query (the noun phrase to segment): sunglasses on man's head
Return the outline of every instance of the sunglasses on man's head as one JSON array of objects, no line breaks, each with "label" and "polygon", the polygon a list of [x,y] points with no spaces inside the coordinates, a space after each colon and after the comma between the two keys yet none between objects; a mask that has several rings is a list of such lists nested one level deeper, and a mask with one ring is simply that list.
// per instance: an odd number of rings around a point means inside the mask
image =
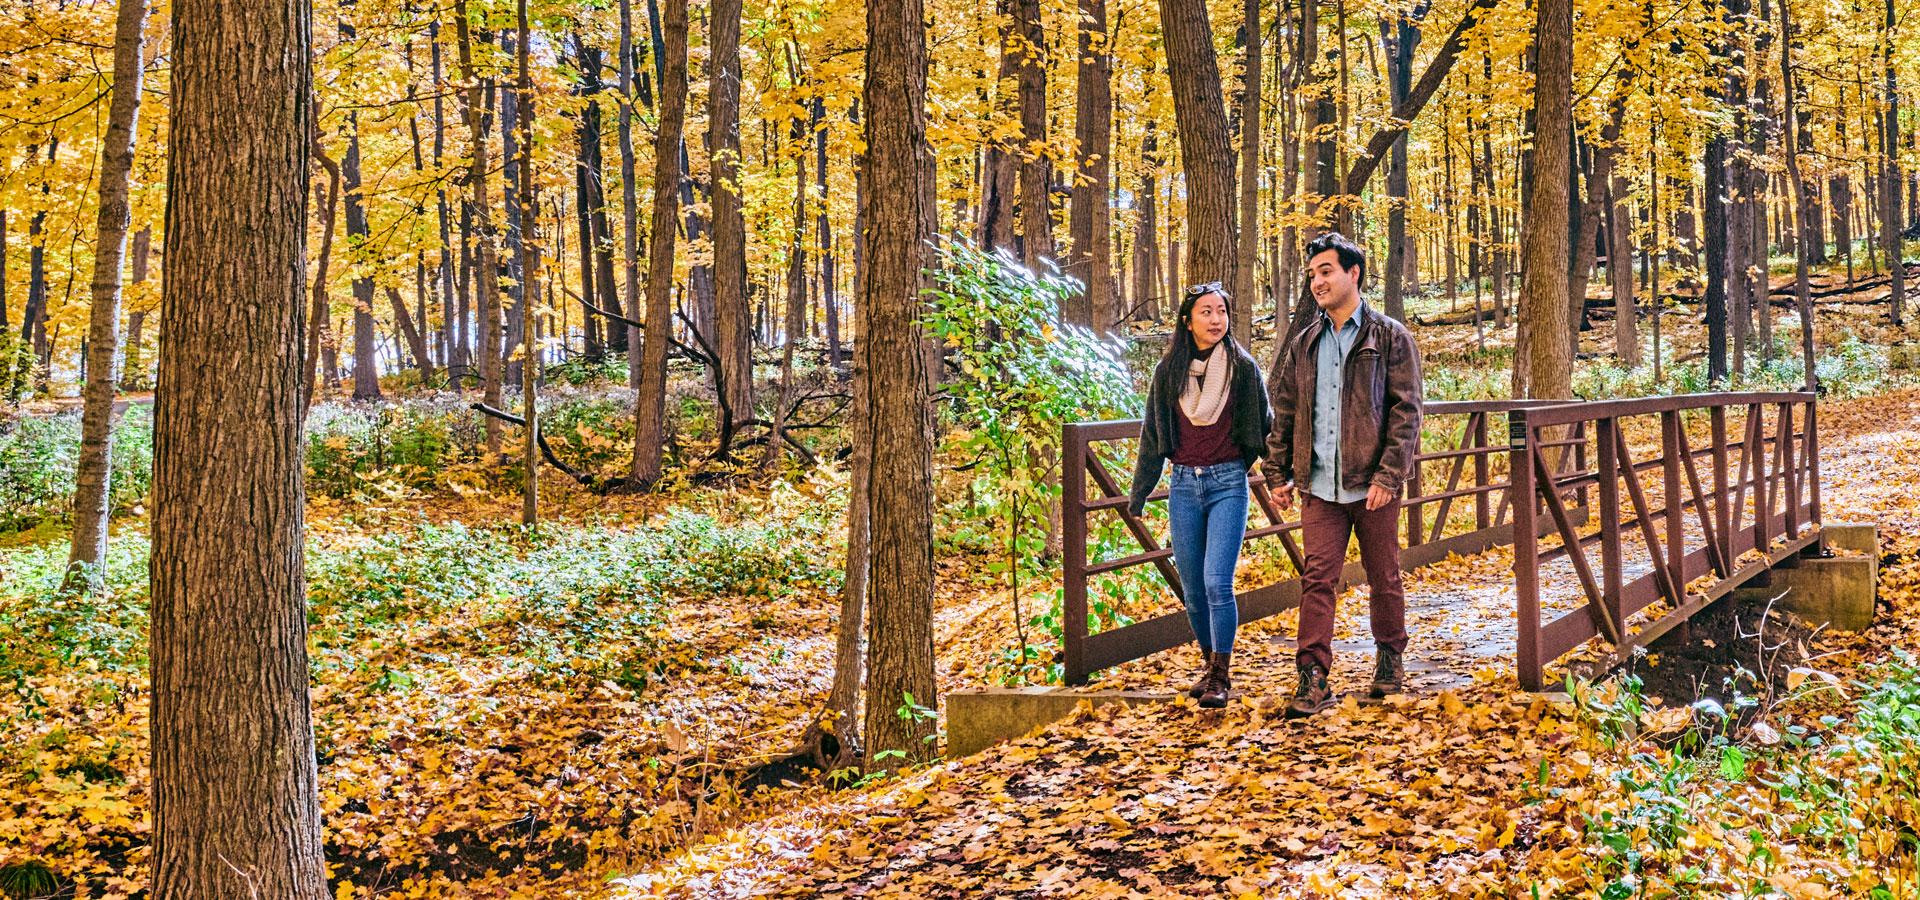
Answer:
[{"label": "sunglasses on man's head", "polygon": [[1219,292],[1223,290],[1223,284],[1218,281],[1214,281],[1192,286],[1186,289],[1186,295],[1190,297]]}]

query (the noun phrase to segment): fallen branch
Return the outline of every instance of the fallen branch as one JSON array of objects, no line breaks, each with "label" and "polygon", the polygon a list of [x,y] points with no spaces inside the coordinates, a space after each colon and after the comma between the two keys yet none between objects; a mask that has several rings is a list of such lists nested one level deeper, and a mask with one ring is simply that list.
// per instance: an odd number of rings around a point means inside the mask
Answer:
[{"label": "fallen branch", "polygon": [[[536,442],[545,460],[596,495],[609,494],[625,486],[628,478],[603,479],[566,463],[557,456],[542,431],[536,431]],[[492,407],[482,402],[470,403],[471,409],[516,426],[525,427],[525,419]]]}]

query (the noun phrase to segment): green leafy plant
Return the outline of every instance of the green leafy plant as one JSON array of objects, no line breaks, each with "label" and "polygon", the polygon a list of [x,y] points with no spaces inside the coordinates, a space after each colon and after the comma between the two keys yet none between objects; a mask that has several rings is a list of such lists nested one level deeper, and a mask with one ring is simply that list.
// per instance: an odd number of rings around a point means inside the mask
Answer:
[{"label": "green leafy plant", "polygon": [[1135,415],[1142,403],[1124,359],[1126,342],[1058,321],[1061,303],[1085,287],[1051,267],[1038,273],[1022,266],[1006,251],[987,252],[965,241],[947,239],[939,244],[934,288],[928,293],[928,326],[950,351],[957,374],[946,383],[956,425],[947,435],[947,450],[971,462],[972,491],[981,511],[1005,534],[1006,562],[989,567],[1005,575],[1012,590],[1018,652],[1013,661],[1022,671],[1037,658],[1026,637],[1027,619],[1020,610],[1020,562],[1047,556],[1045,517],[1050,506],[1058,501],[1062,427],[1067,422]]}]

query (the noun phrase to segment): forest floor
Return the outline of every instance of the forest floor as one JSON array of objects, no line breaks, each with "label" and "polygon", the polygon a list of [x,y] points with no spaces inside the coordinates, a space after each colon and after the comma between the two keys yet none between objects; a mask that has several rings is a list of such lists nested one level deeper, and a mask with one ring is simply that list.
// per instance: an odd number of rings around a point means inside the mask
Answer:
[{"label": "forest floor", "polygon": [[[829,795],[727,831],[671,861],[617,879],[633,897],[1340,896],[1483,893],[1552,896],[1600,889],[1599,865],[1577,834],[1608,800],[1599,749],[1578,724],[1574,705],[1518,692],[1511,673],[1509,603],[1466,602],[1411,615],[1412,658],[1431,660],[1425,688],[1377,707],[1351,701],[1308,721],[1286,721],[1279,716],[1291,686],[1290,616],[1284,614],[1243,628],[1235,669],[1242,698],[1220,711],[1199,710],[1189,701],[1133,708],[1103,707],[967,759],[941,763],[864,791]],[[1920,599],[1913,594],[1920,527],[1912,497],[1920,486],[1920,389],[1824,405],[1822,431],[1829,517],[1878,521],[1891,565],[1882,568],[1880,624],[1864,635],[1799,635],[1802,656],[1778,668],[1814,664],[1847,684],[1920,632]],[[1341,603],[1339,652],[1338,681],[1353,688],[1370,669],[1364,604],[1350,591]],[[1164,687],[1187,673],[1187,654],[1168,653],[1106,673],[1103,684]],[[1752,660],[1790,628],[1784,618],[1750,614],[1775,629],[1766,639],[1718,625],[1727,657]],[[1413,596],[1462,575],[1503,569],[1511,555],[1496,551],[1416,576]],[[1647,697],[1649,724],[1687,709],[1697,696],[1669,679],[1666,688],[1686,696]],[[1804,878],[1824,868],[1815,849],[1778,870]],[[1830,710],[1781,708],[1771,727],[1782,729]],[[1459,651],[1453,630],[1508,636]],[[1580,802],[1543,802],[1551,787],[1587,791]],[[1647,673],[1662,664],[1657,651],[1641,663]],[[1693,638],[1713,646],[1716,632],[1702,629]],[[1783,691],[1778,684],[1746,686],[1749,692]],[[1849,885],[1850,871],[1822,884]]]},{"label": "forest floor", "polygon": [[[1499,549],[1410,574],[1413,694],[1382,706],[1345,705],[1305,723],[1278,719],[1292,681],[1291,612],[1245,625],[1236,662],[1242,699],[1223,711],[1199,712],[1189,702],[1080,715],[1037,736],[852,790],[827,790],[782,762],[816,718],[831,679],[846,473],[830,465],[793,480],[638,497],[600,497],[555,480],[545,492],[542,538],[519,534],[511,495],[371,489],[351,500],[310,499],[308,523],[316,718],[329,857],[341,896],[1107,896],[1399,894],[1539,882],[1545,895],[1618,880],[1594,855],[1586,815],[1631,807],[1613,776],[1639,744],[1607,745],[1597,737],[1594,709],[1629,703],[1614,687],[1595,707],[1517,696],[1512,674],[1510,553]],[[0,796],[0,870],[19,859],[46,860],[71,896],[141,896],[146,845],[145,519],[117,524],[111,595],[98,605],[63,607],[40,589],[65,556],[65,533],[53,525],[0,540]],[[1823,460],[1829,520],[1878,519],[1891,564],[1882,568],[1883,624],[1863,638],[1813,636],[1804,655],[1845,681],[1920,630],[1915,489],[1920,479],[1920,391],[1887,372],[1887,348],[1904,342],[1872,302],[1820,307]],[[941,692],[1019,681],[1005,665],[1016,622],[1047,603],[1055,576],[1033,570],[1017,618],[987,525],[947,522],[934,601]],[[1421,326],[1431,396],[1448,399],[1504,395],[1511,331]],[[1578,388],[1586,397],[1689,390],[1699,367],[1686,358],[1705,336],[1694,315],[1668,316],[1667,383],[1608,368],[1609,322],[1584,335]],[[1371,669],[1363,585],[1341,599],[1336,685],[1354,689]],[[1190,656],[1174,651],[1101,672],[1100,685],[1161,688],[1190,674]],[[1644,660],[1648,699],[1687,708],[1657,654]],[[1771,722],[1816,721],[1824,707],[1781,704]],[[1727,657],[1755,652],[1753,639],[1721,633]],[[963,493],[960,475],[945,473],[942,495]],[[1174,608],[1156,591],[1140,615]],[[1446,300],[1430,296],[1415,312],[1444,313]],[[1767,704],[1789,694],[1768,678]],[[1776,308],[1787,349],[1792,317]]]}]

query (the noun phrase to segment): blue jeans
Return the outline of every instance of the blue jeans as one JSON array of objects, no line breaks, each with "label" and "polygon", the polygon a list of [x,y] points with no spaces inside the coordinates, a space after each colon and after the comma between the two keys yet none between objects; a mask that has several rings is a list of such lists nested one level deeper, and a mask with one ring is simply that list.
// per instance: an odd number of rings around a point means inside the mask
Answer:
[{"label": "blue jeans", "polygon": [[1172,466],[1169,494],[1169,510],[1171,543],[1190,623],[1201,648],[1208,652],[1231,652],[1238,621],[1234,584],[1235,572],[1246,527],[1249,501],[1248,468],[1244,462],[1237,460],[1207,467]]}]

